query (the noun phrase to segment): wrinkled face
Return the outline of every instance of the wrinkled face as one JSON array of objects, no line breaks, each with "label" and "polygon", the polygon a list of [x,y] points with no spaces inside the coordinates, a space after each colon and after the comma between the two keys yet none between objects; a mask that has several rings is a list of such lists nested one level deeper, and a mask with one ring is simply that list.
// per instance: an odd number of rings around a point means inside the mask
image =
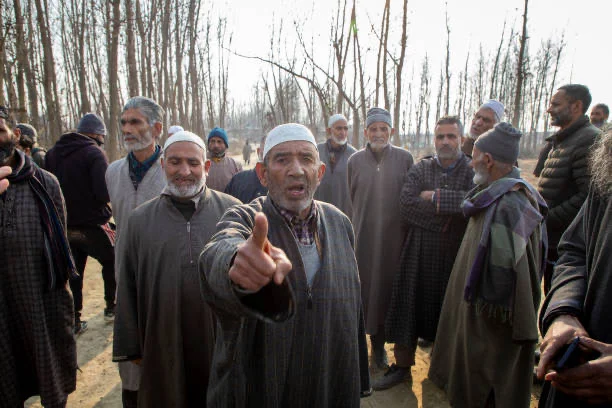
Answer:
[{"label": "wrinkled face", "polygon": [[393,129],[385,122],[375,122],[370,124],[364,131],[366,138],[370,144],[371,149],[375,152],[380,152],[388,145],[390,136],[394,133],[394,129]]},{"label": "wrinkled face", "polygon": [[0,165],[4,165],[8,163],[8,162],[13,155],[17,146],[18,138],[13,132],[10,127],[6,119],[0,117]]},{"label": "wrinkled face", "polygon": [[602,108],[593,108],[590,115],[590,120],[592,124],[599,126],[601,126],[608,118],[605,114]]},{"label": "wrinkled face", "polygon": [[218,157],[222,155],[226,152],[226,147],[224,142],[222,138],[216,136],[212,136],[208,141],[208,149],[211,153],[213,156]]},{"label": "wrinkled face", "polygon": [[343,145],[347,143],[348,137],[348,125],[346,120],[340,119],[335,122],[329,130],[331,139],[333,142],[339,145]]},{"label": "wrinkled face", "polygon": [[476,138],[485,132],[493,128],[496,123],[496,119],[495,114],[493,110],[489,108],[480,108],[475,114],[472,120],[470,131],[470,135],[472,138]]},{"label": "wrinkled face", "polygon": [[490,158],[486,154],[482,152],[476,147],[474,147],[473,152],[473,158],[470,165],[474,170],[475,174],[473,178],[473,182],[477,185],[484,186],[489,184],[490,173],[487,166],[487,162]]},{"label": "wrinkled face", "polygon": [[203,149],[194,143],[185,141],[173,143],[165,151],[162,160],[162,164],[167,180],[168,188],[173,196],[183,198],[191,197],[200,192],[206,181],[207,170],[210,163],[205,161]]},{"label": "wrinkled face", "polygon": [[125,149],[129,152],[133,152],[143,150],[155,143],[155,140],[159,135],[154,126],[150,125],[145,115],[144,115],[137,109],[131,108],[122,113],[120,123],[123,136],[123,141]]},{"label": "wrinkled face", "polygon": [[320,162],[318,152],[313,144],[305,141],[291,141],[278,144],[267,153],[264,163],[258,163],[256,168],[261,184],[268,188],[268,194],[276,204],[287,210],[303,216],[307,214],[312,202],[314,194],[323,176],[326,166]]},{"label": "wrinkled face", "polygon": [[564,127],[572,123],[573,119],[573,113],[572,115],[573,106],[578,101],[571,102],[570,99],[563,90],[559,90],[552,96],[547,112],[549,113],[551,120],[551,125],[554,126]]},{"label": "wrinkled face", "polygon": [[435,141],[434,141],[436,152],[440,160],[453,160],[459,157],[461,145],[461,137],[459,128],[457,124],[442,124],[435,127]]}]

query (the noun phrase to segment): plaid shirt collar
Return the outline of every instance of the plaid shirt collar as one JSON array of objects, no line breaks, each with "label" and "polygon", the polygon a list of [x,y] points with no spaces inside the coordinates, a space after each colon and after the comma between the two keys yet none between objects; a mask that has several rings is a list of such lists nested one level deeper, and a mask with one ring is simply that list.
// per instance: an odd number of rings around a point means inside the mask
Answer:
[{"label": "plaid shirt collar", "polygon": [[295,238],[299,244],[306,245],[311,245],[315,242],[317,210],[314,200],[312,201],[309,214],[305,219],[301,219],[293,212],[278,206],[272,199],[271,201],[274,206],[281,214],[290,228]]}]

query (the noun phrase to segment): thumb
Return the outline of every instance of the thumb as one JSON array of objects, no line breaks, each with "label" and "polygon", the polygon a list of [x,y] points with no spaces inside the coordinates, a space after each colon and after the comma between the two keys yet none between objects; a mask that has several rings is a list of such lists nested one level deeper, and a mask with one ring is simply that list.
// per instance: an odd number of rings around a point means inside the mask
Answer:
[{"label": "thumb", "polygon": [[251,237],[252,242],[260,249],[265,250],[266,248],[268,228],[268,222],[266,216],[260,212],[255,215],[255,222],[253,230]]}]

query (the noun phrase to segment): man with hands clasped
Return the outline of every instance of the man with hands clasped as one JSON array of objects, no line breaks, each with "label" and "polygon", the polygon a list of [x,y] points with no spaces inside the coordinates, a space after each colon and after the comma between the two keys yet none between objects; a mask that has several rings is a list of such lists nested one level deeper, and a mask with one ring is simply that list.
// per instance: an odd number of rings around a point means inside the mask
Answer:
[{"label": "man with hands clasped", "polygon": [[[590,155],[589,162],[591,182],[586,200],[575,218],[559,241],[559,259],[552,274],[551,288],[541,309],[540,329],[544,337],[541,347],[541,357],[536,376],[546,379],[540,401],[540,407],[562,408],[567,407],[612,407],[612,320],[610,314],[612,299],[610,292],[612,285],[612,131],[608,131],[599,138]],[[563,352],[562,348],[577,336],[581,336],[577,353],[581,356],[576,367],[559,370],[555,368]]]},{"label": "man with hands clasped", "polygon": [[208,406],[298,407],[329,406],[359,407],[360,393],[369,391],[367,356],[357,265],[354,253],[354,234],[349,219],[336,207],[312,199],[326,168],[320,161],[315,140],[309,129],[299,124],[285,124],[274,128],[266,139],[262,162],[257,163],[256,170],[261,183],[269,190],[268,195],[229,209],[217,225],[217,231],[200,256],[201,284],[203,295],[217,316],[219,330],[215,348],[207,399]]}]

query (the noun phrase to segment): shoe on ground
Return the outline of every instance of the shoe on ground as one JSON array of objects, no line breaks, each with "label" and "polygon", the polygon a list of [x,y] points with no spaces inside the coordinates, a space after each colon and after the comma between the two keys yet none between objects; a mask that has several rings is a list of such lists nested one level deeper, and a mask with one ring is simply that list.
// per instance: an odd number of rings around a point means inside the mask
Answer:
[{"label": "shoe on ground", "polygon": [[417,345],[421,348],[428,348],[432,346],[433,344],[433,342],[425,339],[423,338],[418,338]]},{"label": "shoe on ground", "polygon": [[411,374],[411,368],[409,367],[407,368],[399,367],[395,364],[392,364],[384,375],[380,378],[374,382],[372,388],[377,391],[384,390],[388,389],[404,382],[412,379]]},{"label": "shoe on ground", "polygon": [[108,322],[113,321],[115,317],[115,305],[110,305],[105,308],[104,311],[104,320]]},{"label": "shoe on ground", "polygon": [[383,348],[373,350],[374,357],[374,361],[378,369],[379,369],[383,370],[388,368],[389,366],[388,359],[386,351],[384,347],[381,347]]},{"label": "shoe on ground", "polygon": [[84,332],[87,330],[88,326],[86,321],[83,321],[79,320],[75,322],[74,333],[74,335],[78,337],[79,336]]}]

